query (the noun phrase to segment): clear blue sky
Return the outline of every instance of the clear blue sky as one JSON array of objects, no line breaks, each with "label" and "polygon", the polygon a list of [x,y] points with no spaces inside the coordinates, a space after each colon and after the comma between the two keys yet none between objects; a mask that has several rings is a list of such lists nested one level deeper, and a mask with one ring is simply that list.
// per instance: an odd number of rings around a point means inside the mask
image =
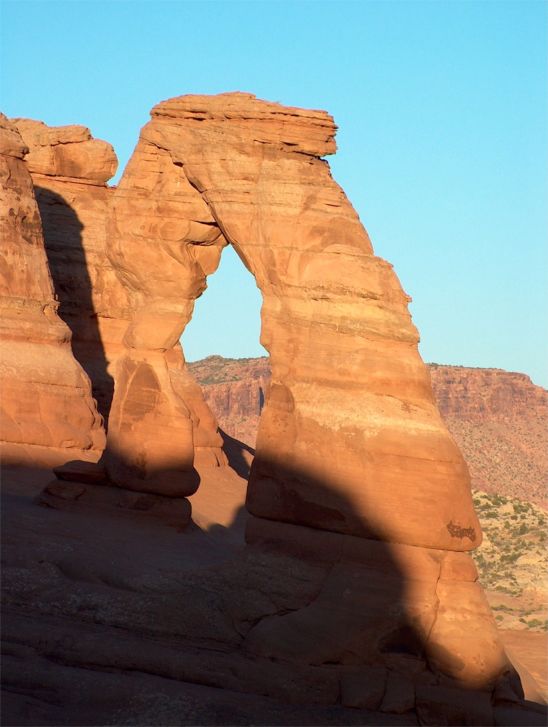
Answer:
[{"label": "clear blue sky", "polygon": [[[1,105],[6,115],[39,118],[50,124],[83,123],[96,135],[113,143],[123,168],[154,103],[174,95],[242,90],[282,103],[330,110],[339,125],[337,157],[330,157],[333,172],[361,216],[378,254],[392,262],[406,291],[413,297],[412,313],[422,335],[421,352],[426,361],[502,368],[529,373],[535,382],[548,387],[547,100],[547,3],[531,1],[337,2],[216,2],[140,1],[78,2],[3,0],[1,4]],[[197,303],[196,316],[183,338],[189,360],[215,352],[232,356],[259,356],[259,295],[250,276],[229,252],[205,294]]]}]

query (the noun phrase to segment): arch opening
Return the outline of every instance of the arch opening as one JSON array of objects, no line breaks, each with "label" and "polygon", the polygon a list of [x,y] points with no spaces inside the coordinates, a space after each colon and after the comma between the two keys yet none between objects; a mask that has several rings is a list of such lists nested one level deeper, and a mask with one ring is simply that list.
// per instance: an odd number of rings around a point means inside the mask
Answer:
[{"label": "arch opening", "polygon": [[193,314],[180,339],[187,362],[197,362],[210,356],[219,356],[232,359],[251,358],[269,355],[260,343],[260,312],[262,297],[253,277],[246,268],[230,244],[223,250],[218,270],[207,278],[207,290],[195,301]]}]

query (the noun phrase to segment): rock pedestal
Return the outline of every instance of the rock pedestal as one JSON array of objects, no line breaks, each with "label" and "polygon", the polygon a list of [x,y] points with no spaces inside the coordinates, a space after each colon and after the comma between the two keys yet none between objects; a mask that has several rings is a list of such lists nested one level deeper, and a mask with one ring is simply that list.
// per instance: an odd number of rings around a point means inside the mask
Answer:
[{"label": "rock pedestal", "polygon": [[216,269],[225,240],[209,209],[187,180],[180,167],[174,164],[168,152],[150,144],[143,135],[113,196],[113,210],[108,257],[127,291],[132,318],[124,336],[125,353],[116,363],[116,389],[110,416],[106,460],[109,477],[124,487],[167,495],[190,495],[198,487],[195,466],[226,464],[214,418],[206,404],[198,386],[187,371],[178,341],[192,314],[194,301],[206,288],[206,277]]}]

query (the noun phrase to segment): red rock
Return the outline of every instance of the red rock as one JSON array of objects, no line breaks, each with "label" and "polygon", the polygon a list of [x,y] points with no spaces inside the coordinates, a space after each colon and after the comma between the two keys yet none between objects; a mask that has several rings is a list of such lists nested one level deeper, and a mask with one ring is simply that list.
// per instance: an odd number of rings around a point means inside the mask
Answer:
[{"label": "red rock", "polygon": [[[512,496],[546,505],[546,482],[548,478],[548,392],[532,383],[527,376],[496,369],[485,369],[429,364],[434,394],[445,422],[463,454],[471,473],[473,487],[502,495]],[[189,367],[201,385],[205,398],[225,432],[255,448],[260,412],[267,394],[270,380],[270,370],[267,358],[233,360],[213,356],[193,363]]]},{"label": "red rock", "polygon": [[104,467],[98,463],[77,460],[75,461],[70,461],[62,465],[52,468],[58,480],[79,482],[89,484],[104,484],[106,480],[106,473]]},{"label": "red rock", "polygon": [[73,482],[62,482],[55,480],[44,489],[46,493],[62,500],[78,500],[86,491],[85,485]]},{"label": "red rock", "polygon": [[[104,184],[116,171],[117,159],[110,144],[93,138],[87,128],[81,126],[49,127],[41,122],[16,118],[16,123],[30,150],[26,163],[32,175],[44,228],[46,245],[57,293],[61,302],[60,313],[73,332],[72,344],[75,355],[93,380],[93,391],[104,419],[108,421],[113,393],[115,361],[125,352],[123,338],[132,317],[128,291],[106,255],[111,238],[113,190]],[[186,471],[189,456],[184,451],[194,448],[197,466],[217,466],[226,464],[215,420],[203,399],[200,389],[186,371],[180,346],[175,339],[162,357],[160,368],[169,378],[172,404],[176,412],[183,411],[194,433],[183,447],[182,460],[177,463]],[[138,487],[143,467],[158,477],[158,467],[172,466],[159,456],[172,434],[165,435],[165,428],[149,448],[124,461],[124,445],[120,441],[116,456],[107,457],[113,479],[126,479]],[[194,491],[196,476],[192,474],[192,485],[177,489],[168,484],[163,488],[165,493]],[[150,490],[150,484],[146,481],[141,489]],[[188,437],[188,427],[184,425],[184,438]],[[155,455],[150,454],[151,446],[157,447]],[[173,440],[168,446],[173,451]]]},{"label": "red rock", "polygon": [[[80,340],[96,352],[105,340],[103,368],[115,381],[104,464],[109,479],[121,488],[90,486],[74,501],[46,492],[43,500],[61,508],[122,507],[134,514],[142,511],[188,521],[191,507],[184,497],[193,493],[199,482],[196,466],[224,464],[214,419],[187,370],[178,341],[227,243],[233,245],[263,294],[261,341],[271,354],[272,378],[263,411],[247,495],[248,541],[276,548],[286,535],[297,553],[316,558],[324,577],[317,589],[295,607],[277,608],[278,594],[267,588],[259,614],[254,619],[241,604],[217,624],[229,643],[241,646],[248,663],[281,662],[309,674],[316,668],[337,692],[340,675],[348,668],[379,667],[391,670],[380,710],[400,714],[414,708],[414,684],[402,670],[428,686],[427,669],[468,689],[491,689],[509,666],[466,552],[480,544],[481,532],[472,504],[467,466],[436,409],[428,370],[418,354],[418,334],[408,313],[408,299],[390,265],[374,255],[368,235],[322,157],[335,151],[333,119],[325,112],[288,108],[239,93],[208,97],[180,97],[157,105],[117,188],[109,190],[103,184],[110,170],[108,150],[80,129],[29,130],[35,182],[43,184],[44,210],[52,199],[51,229],[69,229],[56,221],[56,194],[72,212],[70,241],[80,249],[79,270],[91,268],[85,306],[76,302],[76,284],[64,303]],[[214,641],[221,638],[203,613],[198,621]],[[93,205],[96,227],[79,222]],[[87,333],[93,316],[98,322],[92,337]]]},{"label": "red rock", "polygon": [[74,511],[88,511],[106,510],[112,512],[141,516],[142,513],[148,518],[152,518],[181,531],[188,525],[191,519],[191,505],[186,498],[175,498],[126,490],[112,485],[83,483],[64,480],[54,480],[37,496],[36,503],[55,509]]},{"label": "red rock", "polygon": [[91,395],[90,381],[73,357],[70,346],[71,332],[59,317],[45,250],[41,223],[30,177],[23,160],[27,149],[16,128],[2,115],[0,119],[1,228],[3,260],[0,272],[1,314],[0,375],[2,382],[1,423],[0,440],[8,443],[70,449],[75,451],[99,449],[104,445],[104,434],[96,407]]},{"label": "red rock", "polygon": [[93,139],[87,127],[77,125],[57,127],[49,127],[42,122],[28,119],[12,119],[30,151],[25,160],[29,171],[33,174],[79,179],[91,184],[101,184],[107,181],[115,174],[117,167],[117,158],[111,145],[107,142]]},{"label": "red rock", "polygon": [[435,621],[430,632],[426,645],[426,649],[430,665],[444,674],[449,675],[462,686],[471,689],[491,689],[495,683],[511,666],[507,658],[492,614],[481,586],[476,582],[440,581],[437,585],[436,592],[439,602]]},{"label": "red rock", "polygon": [[[113,244],[107,253],[128,291],[133,317],[125,336],[128,360],[119,362],[122,382],[145,350],[151,352],[152,368],[162,395],[145,416],[148,422],[169,420],[174,441],[186,452],[184,413],[177,409],[166,376],[162,375],[159,356],[176,343],[191,315],[194,299],[205,290],[205,277],[215,270],[222,249],[229,240],[254,276],[263,296],[261,340],[271,353],[273,380],[261,421],[257,451],[250,478],[247,506],[255,516],[427,547],[468,550],[479,544],[481,535],[471,502],[468,471],[435,406],[428,373],[417,352],[418,335],[407,310],[408,300],[389,264],[374,256],[367,233],[321,157],[335,151],[333,119],[324,112],[287,108],[238,93],[209,97],[178,97],[156,106],[114,196]],[[115,395],[108,437],[112,450],[147,459],[143,443],[149,424],[124,408],[129,389],[124,383]],[[135,386],[130,390],[134,401],[148,397]],[[189,466],[182,460],[178,472]]]}]

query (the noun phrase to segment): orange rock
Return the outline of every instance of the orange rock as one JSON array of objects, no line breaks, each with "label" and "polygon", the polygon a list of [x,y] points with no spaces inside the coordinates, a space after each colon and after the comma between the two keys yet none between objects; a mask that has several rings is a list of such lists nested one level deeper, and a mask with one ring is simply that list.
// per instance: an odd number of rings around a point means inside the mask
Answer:
[{"label": "orange rock", "polygon": [[[80,126],[49,127],[41,122],[16,118],[16,123],[30,150],[26,162],[32,175],[44,228],[45,241],[56,292],[60,301],[60,313],[73,332],[72,343],[74,354],[92,379],[94,395],[106,423],[109,417],[114,386],[114,367],[117,360],[125,355],[124,336],[134,315],[122,274],[114,269],[105,252],[111,243],[112,209],[115,190],[104,185],[116,170],[117,160],[110,143],[92,138],[88,128]],[[205,402],[199,388],[186,370],[179,343],[175,337],[159,369],[168,371],[175,410],[182,410],[194,433],[188,440],[188,426],[183,427],[184,448],[191,451],[182,457],[183,470],[192,465],[192,441],[195,440],[197,465],[226,464],[216,422]],[[112,475],[123,479],[121,472],[132,470],[131,480],[135,483],[145,467],[159,479],[158,462],[168,463],[159,450],[175,449],[175,441],[150,438],[147,451],[133,452],[126,462],[120,457],[125,448],[119,440],[108,458]],[[141,252],[136,257],[146,278]],[[152,485],[144,482],[142,490],[148,491]],[[152,443],[156,443],[156,453],[151,455]],[[139,207],[140,201],[137,196],[132,205]],[[159,328],[161,324],[156,320],[153,328]]]},{"label": "orange rock", "polygon": [[[256,456],[251,474],[247,505],[253,515],[357,535],[434,548],[469,550],[479,545],[481,533],[472,505],[467,467],[443,423],[434,402],[429,375],[417,351],[418,336],[407,309],[408,300],[389,264],[374,256],[366,231],[321,156],[335,152],[335,124],[326,112],[288,108],[239,93],[212,97],[184,96],[161,103],[152,110],[152,120],[142,131],[137,153],[125,174],[143,187],[144,159],[162,159],[162,169],[179,195],[186,194],[188,208],[203,210],[200,216],[189,219],[209,220],[209,244],[216,244],[221,231],[251,271],[263,295],[261,341],[271,354],[272,386],[261,419]],[[166,246],[141,248],[147,260],[140,273],[126,237],[119,237],[112,260],[122,270],[142,309],[140,329],[151,327],[151,311],[158,310],[156,327],[179,336],[189,314],[182,302],[204,290],[188,259],[175,306],[172,279],[164,273],[161,300],[155,272],[166,257]],[[157,225],[165,224],[172,238],[192,239],[181,216],[175,220],[168,206],[167,222],[157,214]],[[204,230],[183,251],[203,251]],[[134,347],[141,346],[137,328],[125,340]],[[132,217],[137,238],[139,220],[136,210]],[[143,281],[143,270],[152,271]]]},{"label": "orange rock", "polygon": [[464,688],[479,689],[491,689],[494,684],[511,666],[496,628],[496,624],[480,584],[476,582],[440,581],[437,585],[436,592],[439,602],[435,621],[430,632],[426,645],[426,649],[430,665],[444,674],[449,676]]},{"label": "orange rock", "polygon": [[81,450],[101,449],[104,444],[102,424],[91,395],[90,381],[73,356],[70,347],[71,332],[59,317],[42,236],[42,227],[30,176],[23,160],[27,149],[16,128],[1,114],[0,119],[1,228],[2,250],[2,266],[0,270],[1,319],[0,332],[0,375],[2,383],[0,440],[4,442]]},{"label": "orange rock", "polygon": [[42,122],[28,119],[12,119],[29,149],[26,161],[27,167],[32,174],[37,174],[78,179],[93,184],[101,184],[107,181],[115,174],[118,162],[112,145],[105,141],[93,139],[87,127],[74,125],[58,127],[49,127]]}]

